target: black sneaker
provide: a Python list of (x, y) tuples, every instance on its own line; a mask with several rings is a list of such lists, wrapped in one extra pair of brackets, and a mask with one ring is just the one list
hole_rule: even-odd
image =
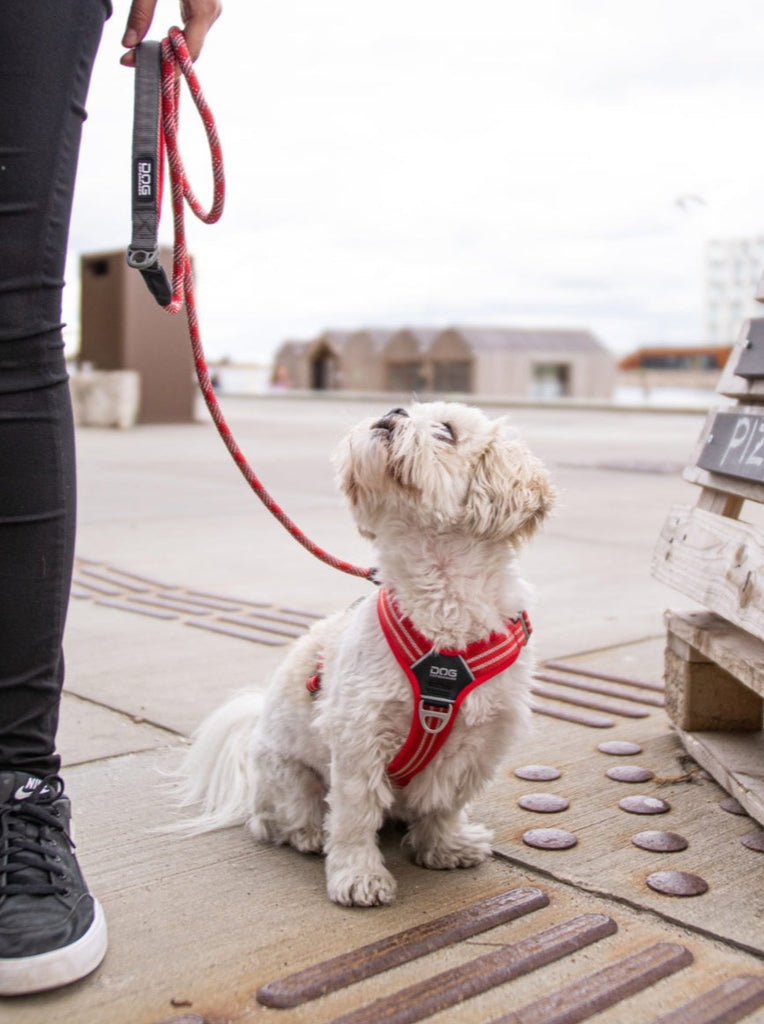
[(56, 776), (42, 780), (22, 772), (0, 772), (0, 996), (20, 995), (60, 987), (84, 977), (99, 965), (106, 953), (107, 933), (103, 912), (97, 900), (89, 893), (73, 852), (74, 846), (70, 837), (70, 801), (63, 794), (64, 782)]

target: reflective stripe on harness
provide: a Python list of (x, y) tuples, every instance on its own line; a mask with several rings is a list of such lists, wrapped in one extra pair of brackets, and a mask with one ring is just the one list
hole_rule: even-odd
[(410, 620), (401, 615), (392, 598), (383, 587), (378, 595), (377, 610), (381, 627), (393, 653), (412, 686), (414, 705), (410, 730), (403, 746), (386, 770), (392, 781), (399, 787), (405, 787), (416, 774), (427, 766), (444, 744), (454, 724), (459, 707), (468, 694), (479, 685), (508, 668), (515, 662), (533, 630), (525, 610), (507, 623), (507, 631), (473, 643), (461, 651), (435, 650), (430, 642), (414, 628)]

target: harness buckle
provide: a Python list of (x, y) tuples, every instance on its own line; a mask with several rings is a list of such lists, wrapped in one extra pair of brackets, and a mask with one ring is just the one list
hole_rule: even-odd
[(515, 623), (519, 624), (523, 631), (524, 635), (524, 643), (527, 644), (530, 638), (532, 631), (525, 612), (523, 610), (516, 619), (512, 620)]
[[(426, 703), (426, 698), (420, 698), (418, 715), (420, 724), (425, 732), (432, 735), (440, 733), (447, 725), (453, 713), (454, 701), (445, 699), (437, 701), (435, 706), (431, 703)], [(436, 719), (435, 726), (429, 724), (428, 719)]]

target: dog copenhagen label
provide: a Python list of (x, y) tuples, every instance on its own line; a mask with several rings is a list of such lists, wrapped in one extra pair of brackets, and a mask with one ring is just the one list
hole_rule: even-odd
[(139, 205), (155, 205), (157, 196), (156, 185), (155, 160), (153, 156), (142, 156), (134, 159), (134, 185), (133, 194), (134, 202)]
[(416, 662), (411, 667), (419, 684), (420, 694), (423, 699), (440, 700), (451, 702), (455, 701), (460, 692), (475, 679), (464, 659), (459, 655), (445, 655), (435, 651), (431, 651)]

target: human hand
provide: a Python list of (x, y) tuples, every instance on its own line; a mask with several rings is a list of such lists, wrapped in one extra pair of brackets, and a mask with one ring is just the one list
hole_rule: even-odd
[[(221, 0), (181, 0), (180, 5), (183, 24), (183, 33), (191, 56), (194, 61), (198, 57), (209, 29), (219, 16), (222, 10)], [(132, 68), (135, 64), (135, 48), (143, 39), (148, 31), (154, 16), (157, 0), (132, 0), (122, 44), (129, 51), (120, 58), (121, 64)]]

